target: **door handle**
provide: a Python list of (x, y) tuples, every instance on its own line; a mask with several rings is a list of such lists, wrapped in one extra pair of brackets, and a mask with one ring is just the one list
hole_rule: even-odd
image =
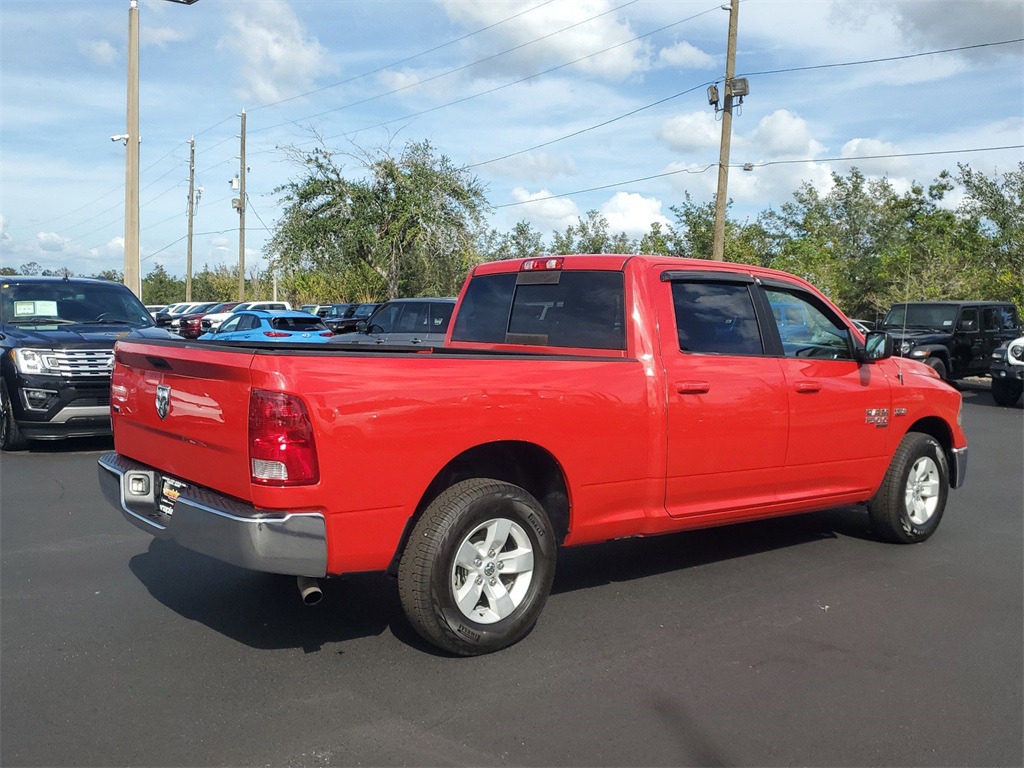
[(412, 344), (418, 344), (422, 343), (421, 339), (417, 338), (414, 338), (410, 340), (411, 345)]
[(795, 388), (798, 393), (815, 393), (820, 392), (821, 388), (820, 383), (813, 381), (799, 381), (795, 383)]
[(708, 392), (710, 388), (709, 382), (703, 381), (684, 381), (675, 383), (677, 393), (682, 394), (703, 394)]

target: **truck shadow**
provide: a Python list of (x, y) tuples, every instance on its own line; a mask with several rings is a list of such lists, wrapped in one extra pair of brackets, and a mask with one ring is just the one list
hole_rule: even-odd
[[(254, 649), (300, 648), (309, 654), (346, 641), (390, 633), (400, 642), (433, 655), (446, 655), (422, 640), (405, 618), (394, 579), (383, 574), (358, 574), (321, 581), (324, 596), (320, 604), (312, 608), (301, 603), (294, 577), (260, 573), (238, 568), (155, 538), (146, 552), (131, 558), (129, 568), (155, 599), (181, 616), (199, 623)], [(590, 589), (616, 582), (635, 580), (778, 549), (843, 537), (872, 539), (866, 513), (860, 508), (841, 508), (818, 513), (640, 539), (624, 540), (561, 550), (553, 591), (556, 595)]]

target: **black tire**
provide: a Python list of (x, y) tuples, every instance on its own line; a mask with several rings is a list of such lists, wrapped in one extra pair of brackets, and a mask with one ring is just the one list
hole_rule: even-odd
[(992, 379), (991, 390), (994, 401), (1001, 406), (1010, 407), (1016, 405), (1021, 396), (1024, 391), (1024, 386), (1017, 382), (998, 379)]
[(935, 439), (923, 433), (911, 432), (904, 436), (895, 453), (879, 489), (868, 503), (869, 516), (875, 533), (884, 540), (896, 543), (914, 543), (924, 541), (934, 533), (940, 523), (946, 503), (949, 489), (949, 473), (947, 459), (941, 447)]
[[(424, 639), (450, 653), (465, 656), (479, 655), (496, 651), (518, 642), (533, 629), (545, 604), (554, 577), (556, 554), (555, 536), (545, 511), (533, 496), (518, 486), (490, 479), (470, 479), (451, 486), (429, 505), (413, 530), (399, 564), (398, 583), (402, 605), (411, 624)], [(496, 542), (494, 548), (486, 549), (487, 540)]]
[(0, 386), (0, 450), (9, 452), (25, 450), (29, 442), (21, 435), (20, 430), (15, 420), (12, 406), (10, 393), (6, 381), (1, 381)]
[(941, 379), (948, 380), (948, 374), (946, 365), (942, 359), (935, 357), (929, 357), (925, 362), (936, 371)]

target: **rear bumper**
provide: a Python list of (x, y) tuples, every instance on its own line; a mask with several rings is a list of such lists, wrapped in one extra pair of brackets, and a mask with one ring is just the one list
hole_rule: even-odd
[[(327, 560), (326, 523), (320, 512), (273, 513), (261, 511), (249, 504), (203, 488), (180, 483), (152, 468), (112, 452), (100, 457), (98, 467), (100, 487), (105, 497), (132, 524), (157, 538), (173, 541), (189, 549), (237, 566), (263, 572), (318, 577), (326, 576)], [(165, 480), (176, 487), (177, 498), (172, 502), (162, 492)], [(133, 479), (137, 487), (133, 493), (129, 484)]]

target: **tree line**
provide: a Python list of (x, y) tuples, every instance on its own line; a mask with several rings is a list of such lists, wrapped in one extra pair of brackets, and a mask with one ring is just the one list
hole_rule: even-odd
[[(277, 190), (283, 211), (263, 251), (277, 280), (278, 295), (297, 305), (330, 301), (377, 301), (404, 296), (456, 296), (469, 269), (483, 261), (572, 253), (647, 253), (709, 260), (712, 252), (715, 203), (695, 201), (689, 194), (669, 209), (675, 219), (668, 225), (656, 223), (639, 239), (611, 231), (607, 220), (594, 209), (547, 239), (525, 219), (504, 233), (485, 225), (490, 208), (481, 181), (424, 142), (409, 142), (395, 154), (390, 149), (334, 151), (322, 146), (312, 151), (289, 150), (298, 175)], [(847, 174), (832, 174), (833, 187), (823, 192), (806, 182), (781, 206), (740, 222), (726, 213), (725, 260), (780, 269), (808, 279), (851, 316), (875, 319), (895, 302), (952, 299), (1009, 300), (1024, 311), (1024, 161), (1011, 171), (988, 176), (960, 163), (954, 172), (943, 171), (930, 185), (915, 184), (899, 193), (887, 179), (868, 179), (855, 167)], [(237, 266), (206, 267), (193, 277), (193, 297), (227, 301), (237, 295)], [(184, 298), (184, 282), (158, 264), (143, 279), (144, 303), (165, 303)], [(272, 288), (267, 270), (249, 269), (246, 298), (269, 298)], [(120, 280), (119, 272), (102, 275)]]

